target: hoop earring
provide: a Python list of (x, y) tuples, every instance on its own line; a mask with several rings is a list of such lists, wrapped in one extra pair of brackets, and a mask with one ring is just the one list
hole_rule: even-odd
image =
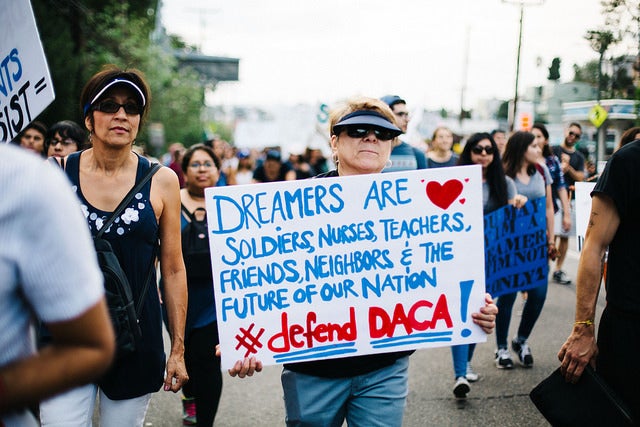
[(392, 166), (392, 164), (393, 164), (391, 160), (389, 160), (391, 159), (387, 160), (385, 164), (385, 168), (388, 168)]

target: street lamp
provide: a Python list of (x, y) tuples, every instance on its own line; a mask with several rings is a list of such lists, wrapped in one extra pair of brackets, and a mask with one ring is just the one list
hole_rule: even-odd
[(524, 6), (537, 5), (542, 5), (545, 0), (502, 0), (503, 3), (519, 4), (520, 8), (519, 31), (518, 47), (517, 51), (516, 74), (515, 79), (515, 89), (512, 113), (510, 120), (509, 127), (510, 131), (513, 132), (516, 118), (518, 98), (519, 71), (520, 69), (520, 58), (522, 39), (523, 20)]

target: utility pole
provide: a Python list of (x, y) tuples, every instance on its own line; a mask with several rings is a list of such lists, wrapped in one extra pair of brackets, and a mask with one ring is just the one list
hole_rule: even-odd
[(505, 3), (518, 4), (520, 7), (519, 28), (519, 32), (517, 52), (515, 83), (515, 87), (512, 112), (509, 122), (509, 128), (510, 132), (513, 132), (515, 126), (515, 122), (517, 118), (517, 112), (520, 66), (520, 62), (522, 39), (523, 23), (524, 5), (542, 5), (545, 0), (501, 0)]
[(469, 53), (470, 33), (470, 29), (467, 25), (466, 31), (465, 50), (463, 64), (463, 71), (461, 91), (460, 102), (460, 113), (459, 120), (460, 128), (462, 131), (462, 126), (465, 113), (464, 105), (465, 97), (467, 87), (468, 65)]

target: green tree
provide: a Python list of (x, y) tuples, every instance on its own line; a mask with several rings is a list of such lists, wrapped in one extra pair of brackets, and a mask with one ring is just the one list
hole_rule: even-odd
[(552, 60), (551, 66), (548, 68), (549, 72), (547, 79), (551, 81), (558, 81), (560, 78), (560, 71), (561, 59), (558, 57), (554, 57)]
[(597, 70), (598, 74), (597, 84), (598, 92), (598, 101), (605, 86), (602, 71), (602, 65), (605, 53), (608, 49), (610, 45), (614, 44), (619, 41), (611, 31), (607, 30), (588, 30), (584, 37), (587, 41), (588, 40), (593, 50), (599, 54), (598, 66)]
[[(621, 40), (628, 39), (635, 40), (640, 42), (640, 0), (601, 0), (605, 19), (604, 26), (611, 31), (616, 39)], [(640, 56), (640, 52), (637, 54)]]
[[(574, 77), (573, 81), (578, 82), (582, 82), (590, 84), (595, 87), (597, 87), (598, 81), (598, 60), (591, 60), (582, 65), (575, 64), (573, 65)], [(608, 79), (608, 75), (604, 74), (603, 77)]]
[[(106, 2), (94, 0), (31, 0), (50, 69), (56, 94), (56, 100), (39, 118), (49, 124), (62, 119), (72, 119), (82, 124), (82, 114), (78, 101), (81, 90), (87, 79), (105, 64), (113, 64), (125, 68), (137, 68), (144, 72), (150, 85), (152, 95), (150, 115), (147, 123), (158, 122), (163, 123), (167, 141), (180, 140), (189, 144), (200, 140), (202, 132), (200, 112), (204, 102), (204, 92), (195, 73), (188, 69), (180, 68), (169, 47), (164, 47), (152, 42), (150, 36), (155, 26), (155, 12), (158, 0)], [(139, 136), (139, 140), (146, 140), (146, 127)]]

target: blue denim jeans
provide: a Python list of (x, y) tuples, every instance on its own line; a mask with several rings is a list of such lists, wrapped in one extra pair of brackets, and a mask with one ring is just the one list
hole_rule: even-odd
[[(545, 281), (546, 284), (527, 290), (528, 296), (522, 314), (517, 334), (518, 340), (524, 340), (528, 339), (535, 324), (543, 308), (547, 292), (548, 285)], [(496, 336), (498, 348), (508, 348), (507, 340), (513, 305), (519, 292), (515, 292), (499, 296), (496, 304), (499, 311), (496, 317)]]
[(455, 379), (461, 376), (466, 376), (467, 367), (467, 363), (471, 361), (476, 344), (469, 344), (455, 345), (451, 347), (452, 356)]
[(287, 426), (306, 426), (340, 427), (345, 419), (350, 427), (401, 427), (408, 389), (408, 371), (409, 355), (399, 359), (392, 365), (361, 376), (342, 378), (325, 378), (301, 374), (285, 369), (282, 373), (281, 378), (284, 394)]

